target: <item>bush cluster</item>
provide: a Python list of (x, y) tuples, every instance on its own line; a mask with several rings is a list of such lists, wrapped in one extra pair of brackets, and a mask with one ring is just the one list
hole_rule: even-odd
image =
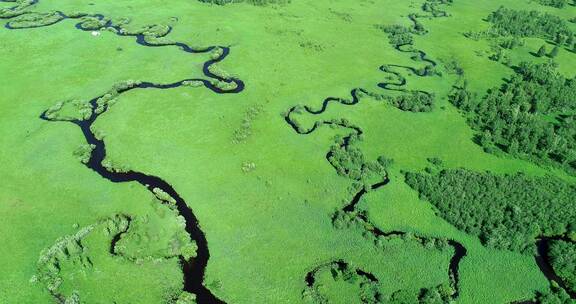
[(254, 121), (263, 111), (263, 106), (259, 104), (255, 104), (248, 107), (244, 113), (240, 127), (239, 127), (233, 131), (232, 142), (237, 144), (245, 142), (252, 134), (252, 125)]
[(212, 60), (216, 60), (220, 58), (223, 54), (224, 50), (220, 47), (215, 47), (210, 53), (210, 57)]
[(256, 164), (253, 162), (246, 161), (245, 163), (244, 161), (241, 167), (242, 172), (247, 173), (254, 171), (256, 168)]
[(453, 303), (452, 297), (455, 292), (453, 288), (448, 283), (429, 288), (423, 288), (419, 290), (414, 290), (404, 289), (396, 291), (392, 294), (388, 300), (382, 303), (397, 304), (405, 304), (409, 303), (420, 304), (444, 304)]
[(91, 154), (93, 150), (95, 147), (95, 145), (87, 144), (82, 144), (75, 150), (73, 154), (83, 163), (86, 164), (90, 160)]
[(445, 5), (453, 3), (453, 0), (426, 0), (426, 1), (422, 6), (422, 10), (429, 13), (434, 17), (444, 17), (449, 15), (444, 11), (441, 10), (437, 7), (440, 5)]
[[(342, 281), (351, 284), (358, 285), (359, 289), (359, 303), (366, 303), (371, 304), (382, 303), (383, 297), (378, 281), (369, 278), (367, 274), (359, 269), (356, 269), (352, 266), (342, 261), (338, 261), (323, 265), (315, 270), (314, 270), (312, 274), (315, 278), (319, 272), (329, 272), (329, 275), (333, 281)], [(322, 294), (322, 290), (326, 288), (323, 284), (319, 284), (318, 282), (314, 282), (314, 285), (308, 287), (303, 291), (302, 295), (304, 302), (314, 304), (325, 304), (331, 301)]]
[(448, 58), (443, 60), (442, 61), (443, 65), (445, 69), (448, 74), (452, 74), (460, 76), (464, 74), (464, 70), (461, 65), (461, 64), (457, 59), (453, 58)]
[(152, 191), (158, 200), (169, 203), (170, 205), (174, 205), (176, 204), (176, 200), (166, 192), (159, 188), (153, 188)]
[(237, 87), (237, 83), (233, 81), (230, 81), (230, 82), (214, 79), (213, 78), (210, 82), (212, 86), (213, 86), (223, 91), (231, 91), (236, 89)]
[(7, 7), (3, 8), (0, 9), (0, 18), (3, 19), (8, 19), (21, 15), (26, 12), (25, 11), (26, 9), (35, 4), (35, 0), (17, 0), (13, 1), (7, 1), (10, 2), (15, 2), (15, 5), (11, 7)]
[(551, 242), (548, 254), (551, 261), (551, 264), (556, 274), (565, 282), (567, 286), (572, 292), (576, 292), (576, 238), (573, 243), (563, 240), (555, 240)]
[(101, 162), (101, 164), (107, 171), (112, 172), (121, 173), (125, 173), (129, 171), (130, 170), (128, 166), (126, 164), (122, 164), (115, 161), (108, 157)]
[(175, 303), (176, 304), (195, 304), (197, 303), (196, 299), (196, 295), (193, 294), (185, 291), (183, 291), (179, 296)]
[(364, 156), (361, 150), (354, 146), (354, 142), (359, 139), (354, 135), (351, 135), (348, 140), (347, 144), (345, 144), (345, 139), (341, 138), (337, 139), (336, 143), (332, 145), (328, 154), (328, 160), (335, 169), (339, 175), (358, 181), (364, 184), (365, 188), (369, 188), (371, 179), (383, 177), (387, 175), (386, 168), (390, 165), (391, 161), (383, 157), (379, 157), (376, 161), (366, 161)]
[(182, 85), (188, 87), (192, 87), (192, 88), (204, 86), (204, 82), (197, 80), (187, 80), (182, 82)]
[(89, 118), (92, 114), (92, 108), (89, 102), (85, 100), (79, 100), (71, 99), (69, 100), (61, 101), (57, 103), (53, 106), (46, 110), (44, 114), (47, 119), (54, 120), (70, 121), (73, 120), (84, 120)]
[(414, 39), (412, 35), (412, 30), (407, 27), (399, 25), (390, 25), (386, 26), (382, 25), (375, 26), (388, 34), (389, 43), (394, 46), (397, 47), (404, 45), (409, 45), (413, 44)]
[(81, 18), (79, 23), (78, 24), (79, 27), (84, 30), (98, 30), (104, 27), (106, 24), (110, 19), (108, 18), (102, 18), (102, 19), (92, 16), (86, 16)]
[(219, 65), (215, 63), (213, 64), (211, 64), (208, 68), (209, 72), (223, 79), (229, 79), (233, 76), (230, 73), (225, 70)]
[(391, 104), (396, 107), (403, 111), (420, 112), (428, 112), (432, 111), (435, 99), (435, 95), (433, 93), (429, 93), (420, 91), (407, 91), (409, 92), (390, 98)]

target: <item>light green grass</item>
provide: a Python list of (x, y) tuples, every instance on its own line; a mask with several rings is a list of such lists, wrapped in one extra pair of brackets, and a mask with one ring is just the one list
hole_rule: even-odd
[[(281, 113), (298, 103), (316, 106), (327, 96), (348, 97), (351, 88), (360, 87), (371, 89), (386, 76), (377, 67), (389, 63), (417, 66), (406, 54), (394, 50), (376, 24), (408, 24), (407, 13), (418, 11), (421, 1), (297, 1), (285, 6), (257, 7), (238, 3), (222, 7), (191, 1), (166, 2), (157, 0), (123, 1), (41, 1), (34, 10), (84, 11), (102, 13), (111, 17), (131, 17), (134, 26), (157, 23), (173, 24), (171, 39), (199, 46), (231, 45), (231, 55), (220, 65), (246, 82), (246, 90), (237, 95), (217, 95), (203, 88), (135, 90), (125, 94), (94, 126), (104, 132), (109, 158), (132, 169), (159, 176), (174, 186), (198, 216), (211, 253), (205, 281), (216, 295), (230, 303), (300, 303), (306, 271), (330, 259), (344, 259), (377, 275), (388, 292), (403, 288), (430, 287), (447, 281), (448, 254), (426, 251), (416, 245), (398, 246), (382, 251), (366, 241), (358, 230), (334, 230), (329, 216), (351, 198), (348, 180), (338, 176), (325, 158), (333, 136), (346, 131), (323, 128), (308, 136), (297, 135), (285, 122)], [(139, 184), (112, 184), (84, 167), (71, 153), (84, 141), (78, 129), (69, 124), (41, 122), (39, 114), (60, 100), (95, 97), (107, 91), (116, 82), (127, 79), (166, 82), (202, 76), (201, 65), (208, 55), (189, 55), (174, 47), (148, 48), (136, 44), (133, 39), (104, 32), (98, 38), (74, 28), (71, 19), (46, 28), (14, 31), (0, 28), (0, 106), (0, 133), (1, 179), (5, 181), (0, 197), (1, 232), (6, 244), (0, 248), (0, 267), (5, 275), (0, 278), (0, 303), (51, 303), (51, 298), (40, 286), (29, 283), (40, 251), (61, 236), (75, 232), (74, 223), (84, 227), (112, 214), (123, 213), (141, 216), (152, 213), (149, 194)], [(320, 119), (345, 117), (366, 131), (360, 147), (370, 161), (381, 155), (395, 159), (390, 185), (369, 194), (363, 204), (376, 224), (384, 230), (404, 230), (432, 236), (452, 238), (462, 242), (469, 252), (460, 265), (461, 303), (501, 303), (530, 298), (535, 290), (545, 290), (548, 284), (530, 256), (486, 249), (475, 239), (460, 232), (434, 214), (432, 207), (402, 182), (401, 170), (421, 170), (427, 165), (426, 157), (440, 157), (447, 166), (506, 173), (521, 171), (536, 175), (551, 173), (573, 181), (573, 177), (522, 161), (486, 154), (472, 141), (473, 133), (459, 113), (445, 99), (456, 77), (446, 75), (430, 78), (408, 77), (410, 88), (434, 91), (438, 98), (432, 113), (407, 113), (367, 98), (354, 106), (333, 105), (320, 117), (298, 116), (307, 126)], [(468, 30), (482, 30), (489, 25), (481, 20), (501, 4), (509, 7), (537, 9), (568, 17), (574, 15), (574, 6), (561, 11), (521, 1), (483, 1), (457, 0), (447, 9), (452, 17), (421, 20), (430, 33), (416, 37), (416, 45), (435, 59), (457, 58), (472, 88), (479, 93), (500, 83), (512, 70), (475, 53), (490, 48), (486, 41), (472, 41), (461, 34)], [(174, 261), (148, 268), (117, 264), (104, 252), (97, 261), (99, 275), (66, 281), (65, 290), (83, 289), (89, 300), (103, 299), (106, 293), (125, 294), (119, 302), (137, 297), (136, 290), (150, 294), (142, 303), (156, 303), (182, 277)], [(244, 143), (232, 143), (233, 132), (240, 127), (245, 110), (257, 103), (265, 109), (252, 123), (252, 133)], [(515, 60), (537, 60), (528, 54), (544, 42), (539, 39), (526, 39), (527, 44), (513, 52)], [(574, 76), (575, 54), (563, 51), (557, 59), (564, 74)], [(241, 170), (246, 161), (256, 164), (254, 171), (246, 173)], [(355, 297), (346, 290), (336, 286), (337, 296)], [(115, 284), (98, 283), (114, 276)], [(351, 22), (341, 19), (342, 13), (349, 13)], [(301, 47), (312, 43), (320, 49)], [(154, 267), (163, 267), (155, 276)]]

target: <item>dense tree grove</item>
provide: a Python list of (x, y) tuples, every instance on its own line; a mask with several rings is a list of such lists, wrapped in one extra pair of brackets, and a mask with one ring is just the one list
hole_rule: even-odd
[(406, 173), (406, 183), (419, 192), (421, 197), (429, 201), (437, 208), (439, 215), (458, 228), (468, 233), (479, 237), (484, 245), (500, 249), (505, 249), (527, 253), (532, 251), (535, 240), (538, 236), (552, 236), (576, 233), (576, 187), (558, 179), (550, 177), (529, 177), (522, 174), (510, 175), (494, 175), (490, 173), (479, 173), (462, 169), (445, 169), (436, 174)]
[(453, 104), (468, 114), (468, 121), (472, 128), (479, 132), (478, 141), (487, 152), (498, 152), (503, 151), (517, 157), (528, 159), (543, 164), (550, 164), (561, 167), (571, 174), (576, 173), (576, 129), (574, 125), (576, 117), (576, 82), (575, 78), (567, 79), (557, 72), (556, 67), (553, 63), (536, 64), (530, 63), (521, 63), (516, 69), (516, 74), (500, 87), (489, 90), (484, 97), (479, 98), (467, 91), (465, 85), (457, 89), (451, 94), (450, 99)]
[(576, 292), (576, 242), (570, 242), (562, 240), (555, 240), (551, 242), (548, 255), (550, 257), (552, 266), (554, 270), (558, 275), (566, 284), (568, 288), (575, 292)]
[(569, 37), (574, 35), (564, 20), (557, 16), (550, 14), (533, 11), (514, 10), (501, 7), (499, 9), (488, 16), (487, 20), (492, 23), (492, 30), (496, 33), (503, 36), (530, 37), (540, 37), (552, 40), (558, 39), (558, 37)]
[(535, 299), (535, 303), (544, 304), (573, 304), (576, 302), (571, 299), (568, 293), (563, 289), (557, 286), (552, 285), (549, 291), (542, 293), (543, 292), (538, 292)]

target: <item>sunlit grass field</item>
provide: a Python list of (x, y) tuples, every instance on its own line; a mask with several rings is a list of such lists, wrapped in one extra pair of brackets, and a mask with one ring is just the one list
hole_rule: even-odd
[[(411, 25), (408, 14), (421, 11), (422, 1), (292, 0), (290, 4), (259, 6), (239, 2), (222, 6), (194, 1), (41, 0), (31, 10), (100, 13), (111, 18), (130, 17), (132, 27), (166, 23), (174, 28), (167, 38), (199, 47), (230, 46), (231, 54), (218, 66), (247, 84), (242, 93), (220, 95), (204, 88), (144, 89), (127, 92), (93, 126), (104, 137), (109, 161), (134, 170), (159, 176), (170, 183), (193, 209), (207, 238), (211, 254), (204, 282), (216, 296), (228, 303), (302, 303), (306, 273), (319, 264), (341, 258), (377, 276), (386, 296), (400, 289), (418, 290), (448, 282), (448, 265), (453, 252), (425, 248), (416, 243), (390, 241), (380, 248), (368, 241), (360, 229), (335, 229), (330, 217), (351, 199), (350, 181), (338, 175), (325, 157), (337, 134), (344, 135), (348, 130), (323, 126), (307, 136), (296, 133), (285, 121), (284, 113), (297, 103), (318, 108), (327, 96), (348, 98), (353, 87), (384, 93), (377, 85), (387, 76), (378, 68), (386, 63), (419, 67), (424, 64), (395, 49), (378, 25)], [(99, 97), (119, 81), (134, 80), (168, 83), (187, 78), (205, 78), (201, 67), (211, 54), (188, 54), (175, 47), (147, 47), (137, 44), (134, 37), (122, 37), (103, 30), (99, 36), (74, 28), (75, 20), (64, 20), (54, 25), (32, 29), (0, 29), (0, 160), (0, 179), (5, 182), (0, 195), (0, 234), (5, 245), (0, 246), (0, 303), (50, 303), (54, 301), (43, 285), (33, 282), (40, 253), (61, 237), (115, 214), (128, 214), (136, 218), (154, 217), (153, 197), (137, 183), (113, 184), (87, 169), (73, 153), (85, 141), (79, 129), (68, 123), (49, 123), (38, 118), (41, 113), (59, 101)], [(301, 126), (311, 127), (316, 121), (345, 118), (365, 132), (359, 146), (369, 161), (383, 155), (394, 160), (388, 185), (367, 194), (359, 205), (383, 231), (408, 231), (427, 236), (453, 239), (465, 245), (468, 253), (459, 264), (459, 303), (505, 303), (532, 298), (535, 292), (548, 289), (549, 284), (531, 256), (483, 247), (478, 239), (460, 231), (436, 215), (433, 207), (403, 182), (403, 171), (422, 171), (433, 157), (442, 159), (445, 167), (502, 173), (522, 172), (539, 176), (550, 174), (574, 184), (575, 178), (562, 171), (505, 156), (490, 155), (472, 140), (475, 134), (447, 97), (458, 77), (443, 70), (442, 76), (422, 77), (405, 72), (408, 88), (433, 92), (437, 98), (431, 113), (406, 112), (367, 96), (355, 105), (332, 104), (322, 115), (297, 114)], [(467, 39), (462, 33), (488, 28), (483, 18), (500, 6), (549, 12), (566, 19), (576, 16), (576, 6), (555, 9), (524, 0), (488, 1), (454, 0), (454, 4), (442, 6), (451, 16), (439, 18), (420, 18), (428, 33), (416, 36), (414, 45), (436, 61), (458, 60), (473, 91), (481, 94), (511, 75), (512, 69), (488, 59), (489, 43)], [(173, 292), (181, 290), (182, 274), (176, 258), (135, 263), (110, 257), (105, 236), (90, 237), (94, 266), (89, 270), (64, 270), (62, 289), (69, 293), (76, 289), (87, 303), (173, 303)], [(323, 289), (329, 298), (353, 304), (358, 288), (324, 277)], [(531, 55), (546, 41), (529, 37), (525, 45), (511, 51), (512, 62), (545, 60)], [(576, 54), (564, 49), (555, 60), (564, 76), (576, 77)], [(148, 235), (142, 246), (153, 247), (179, 230), (172, 226), (155, 236)], [(262, 109), (245, 127), (243, 119), (254, 105)], [(238, 143), (233, 136), (243, 127), (247, 137)], [(12, 4), (0, 2), (0, 9)], [(151, 219), (154, 226), (164, 222)]]

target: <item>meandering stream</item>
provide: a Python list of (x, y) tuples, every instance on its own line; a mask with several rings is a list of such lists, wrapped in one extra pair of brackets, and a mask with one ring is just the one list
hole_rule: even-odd
[[(205, 271), (210, 257), (207, 241), (196, 216), (190, 207), (175, 189), (166, 181), (159, 177), (141, 172), (132, 170), (125, 172), (118, 172), (103, 166), (102, 162), (106, 159), (106, 148), (105, 141), (96, 136), (92, 128), (97, 119), (108, 110), (108, 105), (97, 111), (99, 99), (105, 95), (101, 95), (91, 99), (89, 103), (91, 112), (89, 117), (82, 119), (65, 119), (51, 118), (46, 111), (41, 114), (40, 118), (47, 121), (58, 121), (69, 122), (81, 129), (87, 144), (92, 145), (93, 149), (88, 160), (85, 165), (103, 178), (115, 183), (136, 182), (143, 186), (154, 195), (154, 189), (160, 189), (175, 200), (178, 212), (185, 220), (185, 230), (196, 243), (197, 247), (196, 257), (190, 260), (180, 257), (184, 278), (184, 291), (190, 292), (196, 295), (197, 303), (225, 303), (203, 285)], [(225, 78), (210, 72), (210, 66), (223, 60), (230, 54), (230, 48), (222, 46), (212, 46), (201, 49), (195, 49), (183, 42), (148, 42), (146, 36), (142, 33), (128, 33), (123, 30), (121, 25), (116, 25), (107, 20), (99, 29), (112, 28), (118, 36), (135, 37), (138, 44), (148, 47), (167, 47), (174, 46), (187, 53), (208, 53), (213, 51), (217, 48), (221, 49), (220, 55), (205, 62), (203, 66), (203, 74), (210, 80), (195, 78), (185, 79), (170, 83), (159, 84), (151, 82), (138, 82), (130, 86), (117, 91), (119, 95), (129, 91), (140, 89), (170, 89), (180, 87), (191, 81), (201, 82), (205, 87), (218, 94), (239, 93), (244, 89), (244, 84), (241, 80), (234, 78)], [(104, 20), (104, 16), (100, 14), (84, 14), (73, 16), (69, 16), (62, 12), (56, 12), (60, 17), (57, 21), (44, 24), (21, 27), (12, 27), (9, 21), (4, 28), (12, 30), (20, 30), (48, 26), (69, 19), (77, 19), (88, 17)], [(81, 19), (75, 26), (79, 30), (90, 31), (95, 29), (93, 27), (85, 28)], [(223, 88), (214, 84), (213, 81), (226, 83), (232, 85), (228, 88)], [(8, 19), (30, 13), (30, 11), (26, 10), (21, 12), (15, 12), (13, 16)], [(113, 240), (111, 249), (119, 239), (119, 234), (117, 239)], [(39, 1), (35, 0), (25, 8), (32, 6)], [(164, 35), (152, 37), (159, 38), (166, 36), (170, 31), (169, 30)], [(4, 2), (14, 2), (16, 1), (0, 0)], [(55, 299), (61, 302), (62, 299)]]

